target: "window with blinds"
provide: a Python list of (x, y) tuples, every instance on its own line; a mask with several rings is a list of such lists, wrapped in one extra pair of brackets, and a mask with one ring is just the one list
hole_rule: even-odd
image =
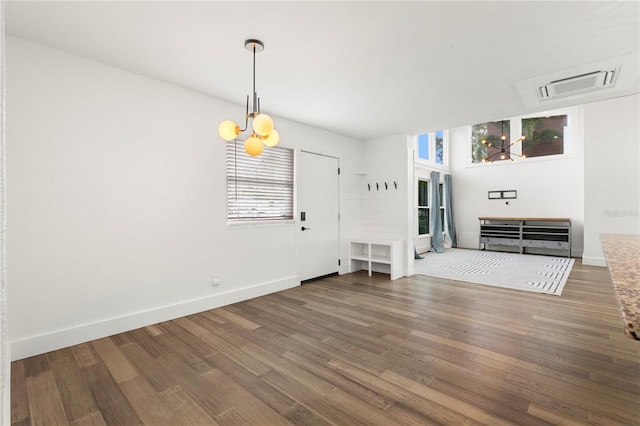
[(254, 157), (247, 154), (244, 149), (243, 141), (231, 141), (226, 144), (227, 217), (228, 222), (239, 222), (285, 220), (293, 220), (294, 155), (293, 150), (279, 147), (266, 148), (260, 156)]

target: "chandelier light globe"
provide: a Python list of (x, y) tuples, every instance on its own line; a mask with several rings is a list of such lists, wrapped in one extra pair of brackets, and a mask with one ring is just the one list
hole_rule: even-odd
[(276, 129), (273, 129), (267, 136), (263, 136), (262, 139), (263, 143), (268, 147), (273, 147), (277, 145), (279, 141), (280, 138), (279, 133)]
[[(245, 142), (245, 151), (252, 156), (258, 156), (263, 152), (265, 144), (270, 147), (277, 145), (280, 138), (278, 132), (274, 130), (274, 123), (272, 118), (266, 114), (260, 113), (260, 99), (255, 89), (256, 75), (256, 53), (264, 51), (264, 43), (256, 39), (246, 39), (244, 45), (245, 49), (253, 53), (253, 96), (247, 95), (246, 100), (246, 109), (244, 127), (242, 128), (234, 122), (230, 120), (225, 120), (220, 123), (218, 127), (219, 136), (226, 141), (232, 141), (237, 139), (239, 135), (250, 129), (249, 122), (250, 118), (252, 122), (251, 126), (252, 130), (250, 137)], [(249, 109), (250, 99), (252, 99), (251, 110)]]
[(261, 139), (254, 134), (245, 141), (244, 146), (246, 153), (252, 156), (258, 156), (262, 153), (264, 149), (264, 145)]
[(238, 125), (234, 122), (230, 120), (224, 120), (219, 124), (218, 129), (219, 136), (224, 140), (229, 141), (233, 140), (240, 134), (240, 129)]
[(253, 129), (256, 134), (260, 136), (265, 136), (269, 135), (274, 128), (274, 123), (271, 117), (266, 114), (259, 113), (253, 120)]

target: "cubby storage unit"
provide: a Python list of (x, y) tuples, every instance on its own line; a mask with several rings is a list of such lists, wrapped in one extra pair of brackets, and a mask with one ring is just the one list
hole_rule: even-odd
[(527, 248), (536, 249), (544, 249), (563, 250), (569, 258), (571, 254), (571, 219), (567, 218), (515, 218), (493, 217), (479, 217), (480, 223), (480, 248), (486, 250), (488, 246), (495, 247), (514, 247), (510, 251), (515, 251), (526, 254)]
[(398, 240), (374, 240), (358, 239), (350, 241), (350, 271), (367, 270), (370, 277), (373, 271), (389, 274), (391, 279), (394, 280), (403, 276), (400, 269), (402, 241)]

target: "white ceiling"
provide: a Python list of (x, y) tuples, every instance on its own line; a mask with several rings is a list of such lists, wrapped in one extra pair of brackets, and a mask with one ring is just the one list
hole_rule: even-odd
[[(428, 1), (326, 2), (110, 1), (46, 2), (6, 1), (5, 6), (5, 29), (8, 34), (243, 105), (251, 89), (251, 54), (242, 47), (246, 38), (259, 38), (265, 43), (265, 51), (256, 56), (256, 87), (264, 112), (363, 140), (400, 133), (411, 134), (498, 119), (638, 92), (639, 1), (603, 2), (543, 2)], [(631, 88), (607, 89), (590, 96), (531, 106), (524, 104), (516, 84), (550, 74), (557, 75), (610, 59), (633, 54)]]

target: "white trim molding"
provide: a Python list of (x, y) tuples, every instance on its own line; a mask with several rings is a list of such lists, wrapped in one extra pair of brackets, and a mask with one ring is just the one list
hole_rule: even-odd
[(120, 333), (204, 311), (295, 287), (300, 285), (299, 276), (292, 276), (281, 280), (263, 283), (197, 299), (182, 301), (178, 303), (86, 324), (49, 333), (31, 336), (17, 340), (11, 342), (11, 349), (12, 360), (17, 360)]

